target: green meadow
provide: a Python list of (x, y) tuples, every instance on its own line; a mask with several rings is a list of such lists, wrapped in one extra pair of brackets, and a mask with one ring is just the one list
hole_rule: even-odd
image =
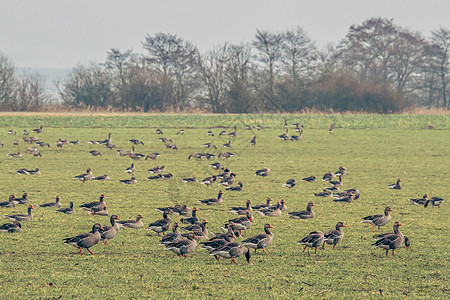
[[(0, 233), (0, 299), (74, 298), (95, 299), (206, 299), (307, 299), (315, 297), (341, 299), (379, 299), (381, 295), (393, 299), (442, 299), (450, 297), (449, 276), (449, 236), (450, 120), (448, 115), (290, 115), (152, 115), (110, 116), (13, 115), (0, 116), (0, 139), (4, 145), (0, 150), (0, 201), (6, 201), (11, 193), (18, 197), (27, 192), (35, 208), (32, 222), (22, 222), (22, 233)], [(264, 224), (273, 224), (274, 241), (265, 252), (253, 253), (249, 265), (242, 256), (235, 260), (242, 265), (231, 265), (228, 259), (217, 261), (199, 246), (184, 259), (158, 245), (161, 236), (145, 229), (149, 223), (163, 217), (154, 208), (182, 204), (199, 208), (198, 217), (207, 219), (209, 232), (220, 232), (219, 227), (236, 216), (227, 213), (230, 206), (244, 206), (248, 198), (255, 204), (265, 202), (267, 197), (285, 201), (289, 211), (305, 210), (308, 201), (315, 203), (315, 218), (307, 220), (290, 219), (284, 211), (281, 217), (264, 217), (254, 213), (255, 222), (247, 234), (251, 236), (262, 233)], [(103, 192), (110, 214), (116, 214), (123, 220), (135, 218), (138, 213), (144, 215), (144, 229), (124, 229), (105, 246), (100, 243), (91, 248), (95, 255), (63, 244), (63, 238), (90, 231), (95, 222), (109, 226), (109, 217), (91, 215), (79, 209), (80, 204), (97, 200)], [(370, 225), (361, 223), (362, 217), (382, 213), (386, 205), (393, 209), (391, 223), (381, 228), (381, 232), (392, 232), (394, 221), (402, 222), (401, 231), (411, 239), (411, 246), (408, 251), (403, 247), (385, 257), (385, 250), (371, 247), (374, 233)], [(200, 180), (218, 173), (208, 166), (218, 161), (237, 174), (245, 189), (239, 192), (225, 191), (221, 206), (203, 206), (198, 200), (215, 197), (223, 187), (214, 184), (210, 187), (197, 183), (183, 183), (181, 179), (194, 176)], [(338, 203), (329, 198), (313, 196), (328, 185), (320, 179), (328, 171), (336, 172), (339, 166), (345, 166), (349, 172), (343, 179), (343, 189), (356, 187), (362, 196), (353, 203)], [(312, 248), (303, 253), (298, 241), (312, 231), (333, 229), (339, 220), (346, 224), (344, 240), (334, 249), (329, 245), (315, 254)], [(118, 155), (116, 149), (131, 150), (130, 138), (142, 140), (145, 145), (137, 145), (134, 151), (146, 154), (157, 152), (161, 154), (156, 160), (134, 160)], [(282, 141), (277, 137), (285, 132), (284, 119), (290, 124), (300, 122), (305, 127), (301, 141)], [(39, 148), (42, 158), (24, 153), (29, 144), (22, 141), (24, 129), (51, 146)], [(56, 214), (52, 208), (42, 208), (38, 205), (53, 201), (58, 194), (64, 207), (74, 201), (75, 215)], [(413, 205), (409, 200), (426, 194), (445, 198), (441, 208)], [(147, 180), (150, 168), (163, 165), (175, 177), (170, 180)], [(109, 174), (111, 181), (76, 181), (73, 177), (84, 172), (92, 167), (94, 175)], [(226, 151), (234, 153), (233, 158), (187, 159), (194, 152), (219, 154)], [(137, 185), (122, 185), (118, 180), (131, 178), (124, 170), (135, 163)], [(87, 141), (107, 139), (109, 133), (117, 148), (111, 151), (102, 145), (90, 145)], [(230, 149), (220, 146), (229, 141), (228, 136), (219, 136), (220, 131), (232, 132), (234, 124), (238, 129)], [(14, 208), (0, 208), (0, 214), (26, 213), (27, 205), (19, 205)], [(18, 168), (41, 169), (41, 175), (31, 176), (15, 174)], [(56, 148), (57, 139), (80, 140), (80, 144)], [(166, 149), (159, 137), (171, 138), (180, 150)], [(272, 170), (268, 177), (255, 176), (255, 171), (266, 167)], [(281, 185), (293, 177), (299, 182), (290, 190)], [(402, 179), (402, 190), (387, 189), (398, 178)], [(302, 182), (301, 179), (311, 175), (318, 177), (314, 183)], [(218, 149), (206, 149), (200, 145), (207, 142), (215, 143)], [(8, 153), (24, 152), (22, 159), (8, 157)], [(246, 130), (245, 125), (262, 125), (262, 130)], [(44, 125), (42, 133), (34, 135), (31, 130)], [(336, 124), (334, 134), (327, 133), (330, 123)], [(90, 156), (90, 150), (99, 150), (103, 156)], [(253, 148), (249, 143), (254, 135), (257, 142)], [(156, 135), (155, 129), (161, 129), (165, 135)], [(19, 139), (19, 146), (13, 146), (13, 139)], [(9, 135), (7, 130), (15, 130), (17, 135)], [(209, 130), (215, 132), (213, 137), (206, 135)], [(175, 134), (185, 128), (185, 135)], [(288, 133), (297, 134), (291, 126)], [(1, 218), (0, 225), (10, 221)], [(174, 222), (181, 217), (172, 215)]]

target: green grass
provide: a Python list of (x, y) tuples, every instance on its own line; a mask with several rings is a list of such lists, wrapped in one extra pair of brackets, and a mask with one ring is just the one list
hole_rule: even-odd
[[(49, 202), (59, 195), (64, 206), (73, 201), (76, 207), (83, 203), (97, 200), (101, 193), (105, 193), (109, 211), (123, 219), (133, 218), (139, 213), (145, 215), (145, 224), (162, 217), (153, 208), (181, 203), (199, 207), (199, 217), (208, 219), (210, 231), (219, 232), (218, 227), (233, 216), (226, 212), (228, 207), (244, 205), (247, 198), (256, 203), (264, 202), (267, 197), (286, 200), (289, 211), (304, 210), (309, 201), (316, 203), (316, 218), (309, 220), (292, 220), (285, 213), (279, 218), (267, 218), (257, 215), (249, 236), (260, 233), (265, 223), (273, 224), (275, 240), (268, 248), (269, 255), (258, 252), (247, 266), (242, 256), (237, 260), (242, 266), (231, 265), (228, 260), (215, 261), (203, 250), (197, 249), (186, 258), (180, 258), (158, 245), (159, 238), (155, 233), (144, 230), (123, 230), (105, 246), (99, 244), (93, 247), (94, 257), (88, 254), (78, 255), (76, 249), (62, 244), (63, 238), (89, 231), (94, 222), (109, 224), (109, 218), (89, 215), (77, 209), (75, 215), (59, 215), (49, 209), (36, 207), (34, 221), (23, 224), (23, 231), (18, 234), (0, 234), (0, 298), (103, 298), (129, 298), (136, 299), (159, 298), (210, 298), (229, 299), (280, 298), (284, 299), (321, 297), (342, 299), (379, 298), (381, 289), (383, 296), (391, 298), (448, 298), (450, 292), (448, 284), (448, 238), (449, 230), (448, 185), (450, 158), (449, 116), (382, 115), (268, 115), (194, 116), (181, 116), (73, 117), (49, 116), (0, 116), (0, 139), (5, 145), (0, 151), (1, 201), (6, 201), (9, 194), (21, 195), (26, 190), (35, 206)], [(187, 160), (189, 153), (206, 151), (200, 145), (211, 141), (220, 148), (212, 153), (225, 151), (219, 146), (229, 140), (224, 137), (208, 137), (206, 132), (216, 126), (232, 126), (236, 124), (239, 129), (231, 151), (237, 155), (229, 160), (219, 160), (233, 171), (244, 184), (243, 192), (225, 192), (223, 206), (205, 208), (197, 200), (216, 196), (220, 187), (181, 183), (181, 178), (195, 176), (200, 179), (215, 173), (207, 165), (218, 160)], [(412, 240), (411, 250), (399, 249), (394, 257), (371, 247), (373, 233), (368, 225), (359, 223), (362, 217), (382, 212), (386, 205), (393, 209), (393, 221), (403, 222), (402, 232)], [(362, 197), (353, 204), (334, 203), (330, 198), (317, 198), (312, 195), (327, 186), (319, 180), (313, 183), (299, 182), (291, 191), (280, 186), (289, 178), (301, 179), (312, 174), (319, 178), (328, 171), (336, 171), (341, 164), (348, 168), (343, 187), (358, 187)], [(120, 185), (117, 180), (128, 178), (124, 171), (133, 161), (98, 145), (89, 145), (86, 141), (105, 139), (109, 131), (119, 149), (130, 149), (129, 138), (142, 139), (146, 145), (135, 147), (141, 153), (159, 152), (163, 155), (155, 161), (136, 161), (137, 185)], [(302, 253), (298, 241), (312, 230), (331, 230), (339, 220), (346, 224), (344, 240), (333, 250), (328, 246), (324, 251)], [(45, 127), (39, 138), (52, 144), (52, 148), (40, 148), (42, 159), (26, 155), (21, 159), (8, 158), (6, 154), (18, 151), (11, 145), (14, 138), (20, 139), (22, 130), (36, 128), (42, 123)], [(305, 125), (304, 137), (298, 142), (284, 142), (275, 138), (284, 132), (284, 117), (290, 122), (299, 121)], [(446, 198), (440, 209), (412, 205), (408, 199), (420, 197), (425, 193)], [(157, 165), (164, 165), (176, 178), (168, 181), (145, 181), (149, 174), (146, 170)], [(97, 175), (107, 173), (112, 179), (108, 182), (76, 182), (72, 177), (85, 171), (90, 166)], [(157, 139), (154, 128), (159, 128), (179, 146), (179, 151), (168, 150)], [(41, 168), (41, 176), (26, 176), (14, 174), (15, 168)], [(61, 149), (54, 147), (58, 138), (81, 141), (80, 145), (68, 145)], [(0, 208), (1, 215), (26, 212), (26, 205), (13, 208)], [(266, 178), (255, 177), (254, 171), (267, 166), (273, 172)], [(395, 191), (386, 188), (398, 178), (402, 178), (403, 190)], [(263, 131), (250, 131), (243, 129), (246, 124), (262, 124)], [(88, 152), (95, 149), (102, 151), (103, 157), (92, 157)], [(335, 134), (330, 135), (327, 130), (331, 122), (336, 123)], [(249, 142), (253, 135), (257, 135), (257, 146), (251, 149)], [(180, 127), (187, 127), (185, 135), (177, 137), (176, 133)], [(9, 128), (19, 132), (16, 137), (7, 135)], [(392, 222), (383, 228), (382, 232), (392, 231)], [(425, 130), (428, 124), (436, 125), (434, 130)], [(28, 146), (21, 142), (22, 152)], [(213, 128), (216, 134), (223, 129)]]

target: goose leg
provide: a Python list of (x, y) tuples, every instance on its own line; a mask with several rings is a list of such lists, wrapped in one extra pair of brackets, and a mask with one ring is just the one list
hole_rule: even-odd
[(388, 250), (386, 250), (386, 257), (388, 254)]
[(335, 249), (335, 245), (337, 244), (333, 244), (333, 251)]
[(308, 246), (305, 246), (302, 252), (303, 253), (304, 253), (307, 247)]
[(323, 250), (325, 246), (325, 242), (323, 242), (322, 247)]
[(268, 254), (264, 248), (263, 249), (264, 253)]
[(78, 254), (81, 255), (82, 248), (81, 247)]
[(90, 254), (94, 255), (94, 254), (89, 248), (85, 248), (89, 251)]
[(104, 245), (106, 245), (107, 244), (107, 240), (104, 240)]
[(371, 231), (373, 231), (375, 225), (373, 225)]

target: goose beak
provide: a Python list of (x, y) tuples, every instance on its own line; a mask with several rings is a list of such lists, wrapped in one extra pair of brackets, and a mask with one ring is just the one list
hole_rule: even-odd
[(341, 226), (346, 227), (348, 227), (344, 224)]
[(399, 222), (398, 225), (400, 226), (404, 225), (403, 224)]
[(31, 209), (35, 209), (35, 207), (33, 206), (31, 206)]
[(271, 224), (269, 227), (270, 228), (274, 228)]
[(117, 216), (117, 220), (120, 220), (119, 216), (118, 218)]

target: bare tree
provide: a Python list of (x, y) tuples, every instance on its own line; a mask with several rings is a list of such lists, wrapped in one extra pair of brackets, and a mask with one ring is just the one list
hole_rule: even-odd
[(433, 31), (431, 39), (433, 43), (437, 46), (436, 53), (436, 57), (438, 61), (438, 68), (437, 73), (441, 81), (442, 93), (443, 107), (450, 108), (447, 99), (447, 87), (449, 79), (448, 79), (447, 75), (449, 71), (449, 67), (450, 63), (449, 59), (450, 41), (450, 30), (441, 27), (437, 30)]
[(10, 105), (11, 105), (15, 102), (16, 96), (15, 86), (16, 86), (15, 68), (6, 56), (0, 55), (0, 104), (3, 109), (9, 109)]

